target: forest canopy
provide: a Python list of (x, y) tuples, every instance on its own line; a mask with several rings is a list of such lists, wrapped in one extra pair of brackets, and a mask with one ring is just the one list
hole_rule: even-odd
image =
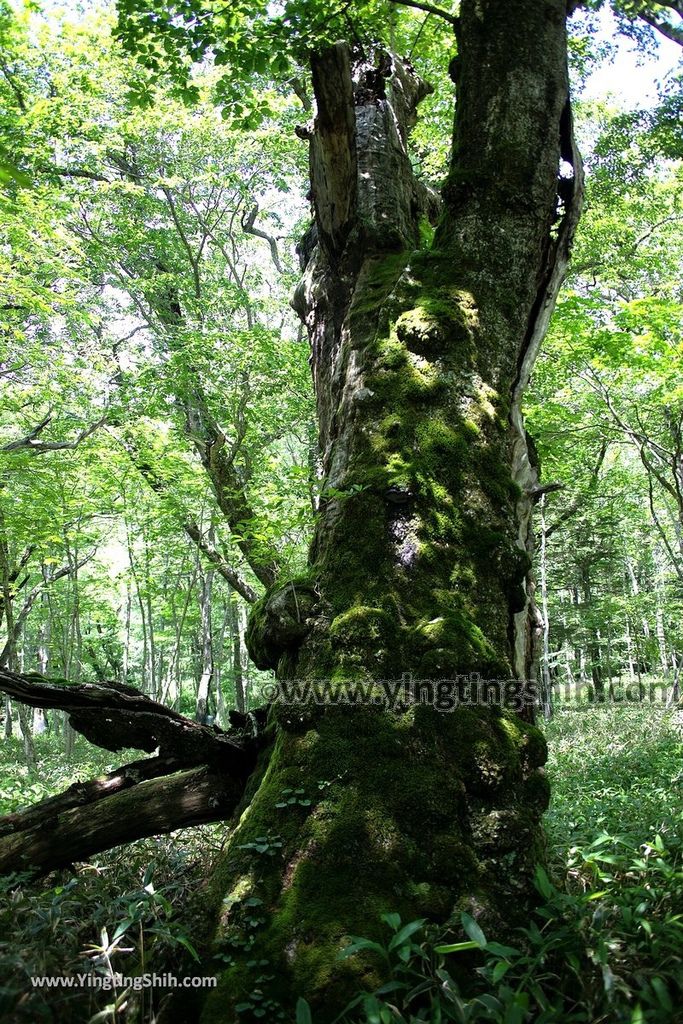
[[(5, 695), (0, 868), (15, 872), (29, 917), (44, 875), (185, 826), (158, 861), (173, 887), (175, 855), (185, 848), (210, 878), (205, 916), (183, 890), (183, 908), (218, 925), (161, 929), (158, 963), (221, 956), (219, 994), (177, 1020), (671, 1020), (682, 985), (679, 954), (681, 807), (671, 804), (680, 750), (681, 598), (683, 594), (682, 6), (641, 0), (0, 2), (0, 681)], [(420, 718), (421, 709), (267, 709), (283, 680), (512, 679), (520, 683), (520, 706)], [(619, 808), (572, 807), (563, 787), (605, 722), (662, 754), (662, 801), (628, 822), (628, 840), (584, 857), (575, 854), (618, 834)], [(626, 878), (646, 839), (671, 844), (658, 948), (574, 942), (603, 894), (610, 906), (627, 905)], [(528, 931), (537, 963), (504, 931), (534, 899), (577, 922), (571, 937)], [(141, 963), (150, 919), (172, 918), (162, 903), (124, 916), (128, 924), (91, 956), (103, 976), (129, 938)], [(559, 985), (567, 1002), (550, 1004), (542, 982), (530, 993), (503, 978), (536, 978), (553, 942), (572, 960)], [(159, 1004), (88, 1003), (92, 1020), (154, 1020)], [(548, 863), (539, 822), (549, 799), (543, 769), (546, 730), (557, 787)], [(443, 958), (490, 947), (473, 989)], [(0, 949), (16, 979), (8, 1004), (17, 1013), (31, 957)], [(602, 971), (571, 1004), (571, 972)], [(46, 1021), (88, 1019), (41, 1002)], [(561, 875), (580, 873), (585, 903)]]

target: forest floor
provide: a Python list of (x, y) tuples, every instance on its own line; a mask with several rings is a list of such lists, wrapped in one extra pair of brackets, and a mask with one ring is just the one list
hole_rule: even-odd
[[(467, 1019), (510, 1023), (570, 1021), (612, 1024), (668, 1023), (683, 1020), (683, 842), (683, 712), (652, 704), (598, 705), (563, 704), (546, 728), (550, 751), (548, 770), (554, 795), (546, 819), (548, 839), (548, 874), (540, 872), (537, 882), (543, 902), (513, 954), (484, 949), (480, 988), (492, 1002), (486, 1011), (482, 1003), (461, 1001)], [(209, 874), (222, 845), (221, 826), (206, 826), (115, 850), (38, 883), (22, 883), (18, 878), (0, 881), (0, 1019), (21, 1022), (78, 1022), (114, 1019), (101, 1011), (118, 997), (130, 1010), (114, 1018), (132, 1023), (154, 1020), (144, 997), (92, 990), (60, 992), (32, 989), (31, 976), (83, 972), (92, 963), (130, 975), (143, 970), (173, 971), (192, 954), (193, 920), (202, 911), (197, 902), (198, 883)], [(72, 758), (67, 762), (55, 737), (37, 736), (38, 769), (30, 772), (22, 762), (21, 743), (15, 739), (0, 745), (0, 813), (7, 813), (132, 758), (99, 751), (78, 738)], [(409, 1015), (388, 1020), (433, 1020)], [(349, 1021), (370, 1021), (371, 1016), (351, 1016)]]

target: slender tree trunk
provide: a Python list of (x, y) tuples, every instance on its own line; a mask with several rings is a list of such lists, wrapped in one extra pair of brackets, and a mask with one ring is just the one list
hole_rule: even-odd
[(124, 605), (124, 634), (122, 658), (122, 682), (127, 685), (130, 669), (131, 620), (132, 602), (130, 582), (126, 581), (126, 595)]
[[(641, 616), (642, 634), (645, 643), (645, 650), (643, 651), (641, 647), (637, 630), (635, 633), (635, 640), (638, 663), (639, 684), (641, 687), (641, 694), (645, 695), (641, 680), (641, 673), (650, 671), (648, 651), (650, 636), (650, 627), (646, 616)], [(640, 586), (632, 559), (627, 556), (625, 562), (630, 583), (631, 593), (634, 598), (638, 598), (640, 594)]]
[(140, 684), (142, 692), (149, 692), (148, 679), (149, 651), (148, 634), (145, 603), (137, 570), (128, 520), (126, 519), (127, 546), (129, 562), (139, 609), (141, 622), (142, 642), (141, 680)]
[(615, 700), (615, 693), (613, 679), (614, 671), (612, 657), (612, 641), (611, 622), (608, 618), (606, 625), (607, 636), (606, 639), (606, 653), (608, 684), (608, 690), (611, 701)]
[[(38, 632), (38, 642), (36, 656), (38, 672), (43, 676), (47, 676), (49, 661), (50, 623), (50, 615), (49, 606), (46, 595), (44, 593), (41, 598), (41, 606), (43, 617)], [(34, 733), (40, 735), (47, 731), (48, 725), (46, 712), (42, 709), (36, 708), (33, 713), (33, 721)]]
[(242, 714), (246, 713), (249, 708), (248, 685), (248, 664), (245, 656), (244, 637), (245, 624), (244, 619), (244, 609), (236, 595), (230, 603), (231, 611), (232, 657), (232, 672), (234, 684), (234, 697), (236, 710)]
[(625, 616), (625, 634), (627, 657), (629, 680), (631, 682), (635, 682), (637, 677), (636, 674), (636, 664), (634, 660), (634, 648), (632, 634), (631, 620), (628, 611)]
[(672, 652), (672, 665), (673, 677), (671, 690), (667, 699), (667, 707), (680, 703), (680, 684), (681, 660), (677, 657), (676, 652)]
[(198, 573), (201, 565), (198, 551), (191, 576), (187, 586), (180, 615), (177, 614), (173, 595), (170, 602), (173, 610), (175, 641), (172, 654), (169, 663), (167, 684), (162, 702), (167, 702), (170, 698), (171, 706), (178, 708), (181, 699), (182, 681), (182, 650), (185, 622), (192, 597), (194, 593)]
[[(77, 684), (80, 682), (82, 670), (82, 637), (80, 619), (80, 584), (78, 574), (78, 552), (77, 548), (72, 552), (69, 540), (65, 536), (65, 547), (68, 561), (71, 567), (70, 580), (71, 603), (63, 661), (65, 677)], [(73, 755), (76, 733), (68, 717), (65, 716), (63, 735), (65, 756), (69, 759)]]
[(156, 700), (158, 696), (157, 687), (157, 653), (154, 618), (151, 594), (152, 585), (151, 581), (149, 548), (146, 530), (143, 525), (142, 533), (144, 556), (144, 598), (141, 594), (140, 600), (143, 618), (146, 614), (147, 626), (148, 647), (149, 693)]
[[(17, 671), (17, 631), (15, 627), (14, 610), (8, 543), (4, 523), (4, 518), (0, 513), (0, 572), (2, 576), (2, 591), (7, 640), (0, 664), (11, 671)], [(29, 768), (35, 770), (36, 760), (32, 729), (32, 713), (24, 705), (18, 704), (18, 715), (23, 744), (24, 758)], [(9, 721), (9, 736), (11, 736), (11, 710), (7, 702), (6, 707), (6, 728)]]
[[(4, 649), (6, 657), (10, 662), (12, 657), (14, 631), (13, 608), (13, 594), (11, 589), (9, 565), (9, 554), (5, 527), (4, 514), (0, 507), (0, 568), (2, 587), (2, 608), (7, 636), (7, 642)], [(11, 739), (13, 732), (13, 725), (12, 706), (9, 698), (4, 697), (4, 739)]]
[(210, 569), (201, 574), (199, 585), (200, 631), (200, 645), (201, 667), (196, 700), (195, 719), (201, 723), (205, 723), (208, 715), (214, 677), (214, 662), (212, 624), (212, 594), (214, 571)]
[[(605, 687), (601, 662), (600, 633), (591, 620), (587, 625), (588, 639), (586, 647), (590, 665), (590, 670), (595, 699), (598, 703), (603, 703), (605, 699)], [(590, 570), (587, 564), (582, 564), (581, 569), (581, 581), (583, 604), (591, 615), (592, 594)]]
[(231, 616), (230, 607), (230, 597), (222, 601), (222, 612), (219, 629), (214, 643), (215, 656), (214, 681), (216, 697), (216, 724), (224, 728), (228, 722), (228, 708), (226, 703), (224, 685), (224, 671), (226, 655), (226, 636), (232, 644), (232, 637), (230, 631)]
[[(384, 55), (376, 71), (351, 66), (348, 48), (340, 43), (316, 56), (312, 66), (318, 113), (311, 143), (311, 175), (318, 243), (294, 302), (310, 333), (325, 486), (306, 576), (276, 585), (253, 609), (247, 640), (257, 666), (276, 669), (280, 681), (316, 681), (319, 699), (276, 703), (272, 718), (274, 746), (216, 872), (207, 911), (213, 909), (217, 938), (235, 960), (207, 1000), (205, 1019), (233, 1021), (235, 1004), (248, 998), (267, 958), (272, 981), (257, 983), (290, 1020), (297, 995), (306, 995), (320, 1024), (334, 1020), (352, 993), (382, 979), (382, 969), (361, 955), (338, 961), (345, 935), (379, 933), (387, 910), (443, 922), (467, 907), (500, 935), (528, 912), (534, 862), (542, 855), (539, 818), (547, 802), (547, 785), (538, 770), (546, 755), (541, 734), (518, 717), (480, 701), (445, 714), (425, 703), (389, 708), (381, 680), (423, 679), (436, 698), (436, 681), (477, 673), (486, 680), (509, 679), (516, 670), (529, 564), (526, 546), (533, 477), (520, 411), (522, 395), (560, 283), (577, 212), (576, 189), (557, 228), (559, 158), (572, 162), (577, 187), (581, 168), (571, 140), (566, 63), (565, 0), (508, 0), (503, 17), (498, 0), (463, 0), (458, 24), (457, 103), (453, 166), (433, 247), (418, 253), (418, 220), (429, 204), (412, 174), (406, 139), (424, 88), (408, 67)], [(332, 706), (335, 685), (366, 683), (364, 699), (351, 706)], [(251, 934), (244, 900), (260, 899), (265, 922)], [(310, 805), (282, 808), (284, 790), (303, 787)]]
[(550, 628), (547, 583), (547, 543), (546, 526), (544, 512), (545, 496), (542, 496), (540, 502), (540, 535), (541, 539), (540, 552), (540, 566), (542, 611), (543, 627), (541, 665), (541, 705), (545, 720), (549, 721), (553, 716), (552, 691), (549, 663), (549, 648)]
[(664, 615), (661, 600), (662, 597), (660, 588), (656, 592), (655, 630), (658, 646), (660, 667), (663, 679), (665, 682), (669, 671), (669, 663), (667, 645), (664, 623)]

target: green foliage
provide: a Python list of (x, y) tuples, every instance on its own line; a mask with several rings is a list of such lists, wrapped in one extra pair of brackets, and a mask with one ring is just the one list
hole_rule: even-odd
[(599, 103), (578, 108), (588, 171), (586, 208), (578, 231), (571, 273), (560, 299), (526, 402), (527, 423), (538, 447), (544, 482), (560, 481), (565, 489), (544, 499), (542, 528), (547, 533), (546, 560), (550, 630), (550, 667), (558, 678), (605, 683), (648, 682), (647, 676), (672, 676), (672, 656), (680, 647), (680, 601), (683, 564), (678, 539), (683, 510), (677, 473), (683, 412), (681, 389), (680, 277), (681, 239), (680, 164), (662, 161), (645, 113), (622, 113)]
[[(360, 523), (371, 520), (366, 485), (334, 489), (317, 480), (308, 353), (286, 301), (297, 274), (294, 242), (307, 213), (305, 151), (293, 134), (309, 92), (307, 61), (311, 50), (340, 36), (353, 36), (361, 53), (374, 60), (376, 43), (407, 53), (435, 89), (415, 127), (411, 152), (419, 176), (438, 184), (449, 164), (452, 88), (446, 68), (455, 48), (451, 25), (427, 12), (366, 0), (352, 4), (119, 0), (117, 27), (109, 10), (0, 5), (0, 539), (7, 560), (3, 583), (17, 614), (28, 607), (13, 657), (77, 680), (118, 678), (192, 713), (210, 638), (217, 706), (235, 703), (240, 661), (240, 615), (244, 613), (231, 588), (188, 541), (188, 520), (257, 591), (260, 585), (243, 547), (275, 558), (287, 578), (304, 569), (305, 550), (317, 500), (355, 501), (360, 512), (338, 553), (341, 578)], [(592, 104), (579, 111), (590, 180), (572, 274), (527, 406), (547, 479), (567, 484), (562, 507), (548, 497), (548, 526), (576, 500), (578, 510), (564, 532), (554, 531), (549, 595), (555, 667), (590, 648), (585, 672), (604, 666), (617, 696), (630, 657), (630, 675), (649, 681), (660, 657), (681, 651), (680, 82), (672, 77), (653, 111), (618, 111)], [(395, 1021), (673, 1022), (681, 1000), (681, 732), (648, 704), (560, 710), (550, 729), (555, 797), (548, 817), (552, 875), (537, 872), (540, 906), (528, 927), (504, 945), (465, 912), (437, 936), (426, 923), (386, 913), (373, 938), (355, 937), (342, 955), (387, 964), (392, 979), (375, 992), (363, 992), (345, 1016), (371, 1024)], [(212, 831), (136, 846), (37, 885), (15, 876), (3, 885), (0, 1008), (10, 1019), (67, 1023), (114, 1011), (82, 991), (56, 1003), (30, 987), (30, 976), (76, 970), (160, 969), (200, 955), (190, 938), (205, 916), (191, 894), (210, 867)], [(366, 771), (360, 796), (338, 782), (319, 782), (320, 801), (286, 772), (260, 794), (266, 810), (237, 848), (246, 870), (263, 876), (294, 844), (302, 819), (326, 843), (325, 822), (308, 811), (341, 809), (330, 888), (361, 917), (379, 919), (380, 899), (362, 907), (354, 890), (358, 863), (338, 869), (353, 842), (360, 849), (393, 843), (392, 825), (372, 795), (395, 784), (400, 766), (375, 768), (376, 740), (353, 735)], [(404, 487), (410, 475), (456, 482), (470, 464), (501, 507), (515, 500), (509, 481), (486, 465), (483, 427), (491, 402), (478, 396), (472, 420), (409, 422), (396, 451), (397, 417), (378, 424), (377, 444), (387, 449), (387, 485)], [(58, 753), (55, 716), (48, 737), (36, 737), (39, 769), (23, 765), (19, 742), (12, 736), (1, 750), (0, 812), (10, 812), (114, 766), (79, 740), (69, 760)], [(388, 800), (403, 828), (430, 829), (441, 814), (446, 840), (463, 794), (439, 783), (437, 766), (420, 768)], [(417, 355), (433, 346), (442, 327), (469, 344), (466, 317), (436, 292), (399, 325)], [(443, 841), (427, 883), (417, 844), (407, 872), (431, 893), (436, 918), (473, 869), (455, 843)], [(479, 664), (485, 655), (479, 630), (459, 608), (420, 624), (411, 640), (437, 642)], [(401, 397), (438, 397), (436, 383), (390, 341), (378, 359), (377, 387)], [(331, 637), (340, 648), (374, 647), (382, 636), (383, 612), (364, 593), (335, 618)], [(245, 960), (252, 984), (237, 1012), (245, 1019), (280, 1020), (268, 960)], [(229, 530), (219, 504), (227, 496), (206, 474), (215, 455), (228, 450), (248, 511)], [(232, 967), (267, 921), (267, 900), (234, 898), (240, 932), (223, 958)], [(595, 42), (592, 22), (576, 20), (570, 49), (577, 78), (583, 79), (607, 46)], [(671, 25), (666, 5), (613, 0), (622, 28), (644, 42), (644, 13)], [(301, 901), (328, 898), (317, 877), (298, 878), (274, 944), (282, 949)], [(443, 488), (426, 496), (434, 510), (434, 538), (448, 541), (460, 527), (461, 508), (443, 502)], [(496, 530), (471, 529), (470, 548), (495, 573)], [(402, 254), (356, 312), (365, 319), (406, 263)], [(157, 1010), (117, 992), (116, 1013), (151, 1020)], [(296, 1009), (296, 1024), (312, 1024), (312, 1014), (303, 992)], [(329, 950), (309, 948), (309, 963), (323, 971)], [(462, 593), (483, 581), (461, 567)], [(377, 886), (398, 866), (386, 857)], [(453, 736), (458, 758), (472, 736)], [(444, 563), (439, 542), (423, 555)], [(313, 779), (335, 766), (314, 763)]]
[(162, 991), (88, 987), (87, 983), (67, 990), (34, 988), (32, 977), (62, 975), (94, 975), (111, 981), (114, 973), (133, 978), (147, 972), (180, 974), (184, 969), (198, 973), (197, 954), (189, 937), (203, 911), (196, 897), (197, 881), (207, 869), (213, 830), (186, 832), (175, 839), (147, 840), (98, 858), (81, 870), (51, 876), (46, 881), (30, 883), (18, 876), (5, 876), (0, 884), (0, 966), (4, 978), (0, 994), (0, 1017), (21, 1024), (79, 1024), (91, 1020), (110, 1020), (113, 1002), (119, 1005), (122, 1019), (153, 1020)]
[[(360, 993), (338, 1020), (355, 1024), (401, 1024), (490, 1021), (496, 1024), (556, 1024), (561, 1021), (667, 1024), (680, 1019), (683, 977), (680, 953), (683, 929), (683, 803), (677, 781), (680, 777), (681, 734), (676, 719), (646, 705), (635, 708), (562, 710), (550, 726), (553, 803), (548, 818), (553, 851), (553, 879), (540, 867), (535, 871), (539, 902), (528, 925), (500, 941), (491, 940), (471, 916), (463, 912), (448, 936), (439, 936), (422, 919), (404, 924), (397, 913), (382, 916), (389, 937), (381, 941), (353, 936), (340, 957), (377, 956), (388, 966), (389, 981), (373, 992)], [(648, 757), (640, 775), (634, 773), (635, 764), (644, 762), (644, 749)], [(648, 793), (645, 806), (637, 795)]]
[[(449, 932), (438, 934), (423, 921), (402, 921), (397, 913), (383, 915), (384, 937), (350, 939), (342, 957), (376, 956), (389, 966), (391, 977), (378, 991), (361, 993), (342, 1019), (364, 1024), (436, 1021), (548, 1022), (571, 1021), (586, 1024), (603, 1019), (619, 1024), (668, 1024), (676, 1020), (683, 978), (680, 956), (683, 922), (683, 803), (680, 786), (681, 735), (677, 715), (649, 705), (561, 708), (549, 727), (550, 771), (554, 797), (547, 819), (552, 872), (536, 871), (539, 905), (527, 927), (503, 938), (486, 934), (472, 916), (462, 912)], [(103, 857), (71, 879), (28, 884), (17, 877), (4, 883), (0, 959), (4, 977), (2, 1010), (19, 1021), (81, 1021), (100, 1007), (88, 989), (56, 1008), (47, 993), (34, 990), (26, 1001), (28, 975), (107, 969), (107, 956), (116, 971), (133, 976), (144, 962), (148, 971), (178, 970), (181, 958), (193, 972), (195, 923), (206, 911), (191, 894), (207, 869), (213, 830), (184, 832), (173, 840), (147, 841)], [(253, 989), (240, 1005), (240, 1019), (278, 1019), (279, 1008), (266, 993), (271, 966), (267, 961), (255, 966)], [(44, 737), (39, 740), (51, 748), (41, 750), (45, 796), (73, 780), (75, 771)], [(238, 904), (247, 939), (263, 926), (265, 906), (252, 895)], [(279, 852), (281, 840), (268, 834), (244, 845), (246, 854), (269, 859)], [(85, 760), (86, 744), (78, 742), (76, 763), (84, 776), (107, 768), (94, 752)], [(3, 775), (25, 783), (15, 743), (7, 748)], [(299, 1000), (297, 1022), (315, 1021), (304, 993)]]
[(15, 738), (4, 741), (0, 746), (0, 816), (12, 813), (64, 790), (74, 783), (88, 780), (115, 769), (121, 760), (132, 760), (136, 754), (132, 751), (124, 751), (116, 755), (92, 746), (80, 736), (76, 739), (72, 755), (67, 760), (56, 737), (47, 735), (35, 737), (36, 750), (41, 768), (32, 768), (22, 763), (21, 742)]
[(284, 845), (281, 836), (268, 834), (267, 836), (256, 836), (252, 842), (241, 844), (238, 848), (248, 851), (252, 851), (257, 854), (261, 854), (273, 857), (281, 851)]
[[(201, 672), (202, 635), (210, 628), (216, 677), (223, 680), (222, 704), (212, 692), (210, 712), (224, 715), (247, 668), (236, 663), (231, 635), (245, 615), (234, 593), (187, 538), (187, 522), (252, 589), (260, 586), (242, 552), (244, 544), (287, 569), (301, 569), (312, 518), (312, 399), (306, 346), (300, 340), (286, 301), (295, 277), (293, 242), (304, 203), (291, 197), (303, 188), (304, 152), (291, 131), (297, 111), (289, 99), (274, 98), (274, 117), (247, 136), (218, 119), (211, 98), (217, 74), (204, 67), (192, 111), (177, 98), (157, 96), (154, 110), (140, 111), (128, 94), (135, 67), (112, 38), (111, 16), (97, 8), (76, 17), (65, 10), (55, 17), (32, 5), (2, 9), (0, 27), (6, 58), (1, 84), (0, 148), (32, 186), (0, 193), (0, 364), (0, 446), (17, 442), (19, 447), (0, 453), (0, 507), (10, 572), (23, 566), (13, 603), (15, 619), (30, 610), (17, 652), (32, 669), (35, 658), (65, 677), (124, 680), (191, 710)], [(227, 488), (211, 483), (201, 457), (211, 445), (232, 453), (232, 465), (245, 497), (244, 513), (228, 528), (219, 506)], [(213, 426), (211, 438), (200, 437), (187, 417), (199, 400)], [(212, 590), (211, 623), (201, 620), (202, 587)], [(273, 263), (269, 242), (248, 232), (253, 224), (271, 238), (279, 256)]]
[(680, 785), (683, 742), (677, 712), (666, 712), (661, 705), (644, 702), (600, 707), (562, 707), (549, 727), (550, 756), (549, 767), (553, 785), (553, 795), (546, 823), (551, 849), (561, 856), (569, 848), (590, 844), (598, 833), (627, 836), (635, 848), (651, 835), (660, 834), (675, 844), (683, 822), (683, 796)]
[[(310, 53), (341, 38), (353, 38), (359, 56), (369, 56), (377, 45), (391, 45), (396, 52), (408, 54), (428, 80), (446, 81), (447, 61), (437, 60), (438, 50), (453, 47), (452, 28), (446, 21), (381, 0), (365, 0), (356, 4), (322, 3), (318, 0), (291, 0), (277, 9), (259, 0), (241, 0), (228, 6), (189, 0), (168, 4), (155, 0), (122, 0), (118, 5), (117, 36), (128, 53), (135, 55), (140, 68), (131, 93), (134, 103), (151, 108), (158, 85), (170, 86), (182, 101), (192, 104), (197, 98), (196, 70), (209, 57), (219, 73), (214, 85), (214, 99), (221, 105), (224, 118), (243, 130), (254, 130), (273, 112), (277, 92), (290, 92), (293, 86), (300, 95), (308, 86)], [(443, 136), (444, 121), (450, 121), (450, 104), (444, 95), (430, 105), (432, 130), (420, 133), (423, 142)], [(427, 156), (428, 172), (442, 169), (443, 151)]]

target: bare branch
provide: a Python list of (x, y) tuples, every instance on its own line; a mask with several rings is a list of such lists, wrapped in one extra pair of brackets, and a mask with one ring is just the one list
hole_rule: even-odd
[(22, 90), (20, 88), (16, 83), (12, 74), (4, 63), (1, 63), (0, 68), (14, 95), (18, 106), (21, 112), (25, 114), (27, 111), (27, 107)]
[(293, 91), (302, 104), (303, 109), (307, 112), (312, 111), (312, 104), (310, 98), (307, 93), (303, 81), (299, 78), (295, 77), (290, 80), (288, 84), (291, 86)]
[(444, 19), (450, 24), (457, 28), (459, 21), (458, 17), (440, 8), (428, 3), (421, 2), (421, 0), (391, 0), (389, 1), (398, 5), (417, 9)]
[[(555, 522), (544, 530), (546, 540), (550, 538), (560, 527), (578, 512), (584, 499), (585, 495), (580, 495), (565, 509)], [(607, 442), (603, 442), (599, 451), (597, 460), (591, 474), (586, 491), (590, 493), (596, 486), (600, 471), (606, 455), (608, 447)]]
[(283, 268), (279, 257), (279, 253), (276, 239), (265, 231), (255, 226), (255, 220), (259, 210), (258, 204), (255, 204), (250, 212), (242, 216), (241, 223), (243, 229), (246, 233), (263, 239), (267, 241), (270, 247), (272, 261), (279, 274), (283, 273)]
[[(75, 564), (67, 564), (43, 579), (33, 587), (26, 597), (21, 610), (16, 616), (12, 616), (13, 622), (11, 633), (6, 642), (4, 647), (0, 653), (0, 667), (7, 666), (12, 648), (19, 638), (25, 622), (36, 600), (51, 584), (68, 575), (75, 573), (94, 557), (96, 551), (94, 550)], [(30, 576), (27, 576), (21, 585), (15, 589), (17, 593), (25, 586)], [(0, 603), (4, 608), (4, 599), (0, 598)]]
[(111, 183), (111, 179), (98, 172), (92, 171), (86, 168), (73, 168), (50, 164), (40, 164), (37, 169), (42, 173), (55, 175), (59, 177), (87, 179), (98, 182)]
[(161, 190), (165, 197), (175, 226), (182, 244), (187, 254), (190, 264), (192, 273), (195, 296), (196, 300), (201, 298), (201, 284), (199, 268), (199, 258), (193, 251), (192, 247), (180, 220), (172, 194), (169, 188), (162, 185)]
[(100, 419), (81, 431), (73, 441), (55, 441), (51, 442), (38, 440), (39, 436), (46, 428), (52, 420), (52, 414), (50, 413), (24, 437), (11, 441), (0, 447), (0, 452), (10, 452), (20, 450), (27, 450), (36, 455), (59, 450), (74, 450), (106, 422), (106, 416), (102, 416)]
[(195, 521), (188, 519), (183, 524), (183, 529), (218, 572), (230, 585), (238, 593), (249, 603), (255, 603), (259, 597), (258, 592), (245, 581), (237, 571), (233, 569), (217, 549), (207, 541)]

